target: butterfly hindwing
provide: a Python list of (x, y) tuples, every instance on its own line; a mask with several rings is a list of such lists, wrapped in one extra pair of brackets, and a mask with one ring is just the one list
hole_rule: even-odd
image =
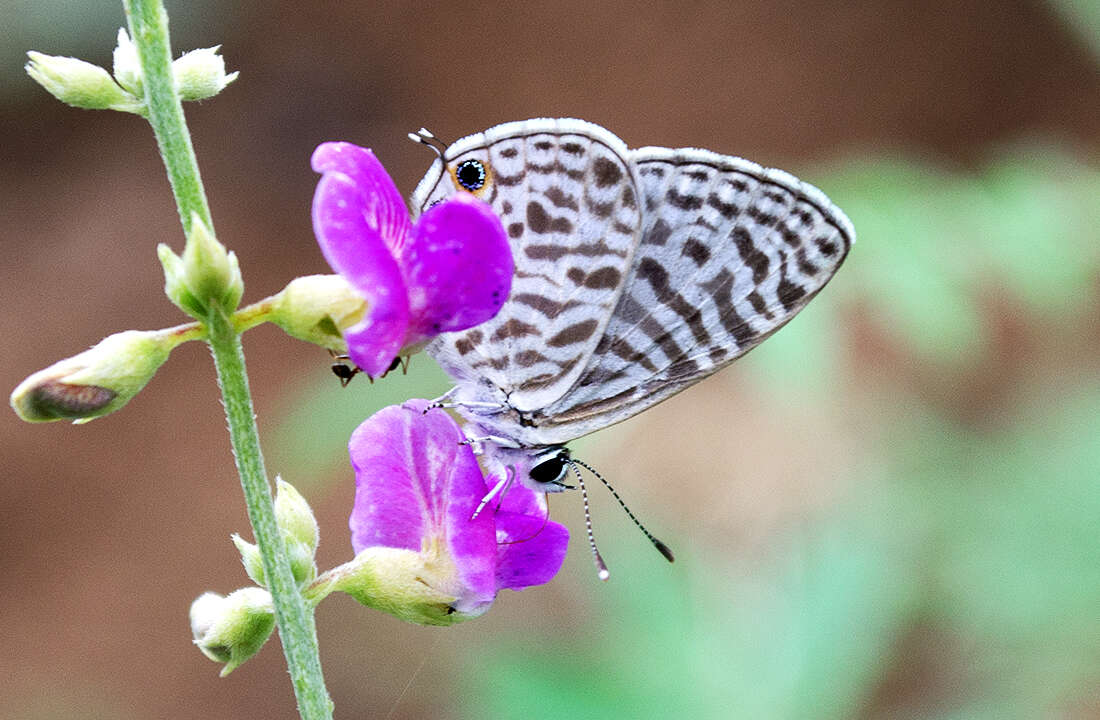
[(779, 170), (765, 169), (745, 160), (692, 149), (644, 148), (630, 153), (643, 193), (643, 234), (622, 296), (586, 370), (569, 393), (545, 409), (541, 423), (548, 441), (567, 434), (575, 436), (630, 417), (704, 378), (750, 350), (793, 317), (831, 278), (846, 255), (855, 235), (849, 221), (819, 190)]

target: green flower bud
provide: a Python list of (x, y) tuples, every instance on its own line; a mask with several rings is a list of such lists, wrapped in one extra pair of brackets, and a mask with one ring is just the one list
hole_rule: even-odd
[(317, 568), (315, 560), (316, 549), (307, 545), (288, 538), (284, 538), (293, 576), (299, 587), (307, 585), (317, 579)]
[(216, 240), (206, 224), (193, 212), (191, 230), (182, 257), (177, 255), (164, 243), (157, 246), (158, 255), (165, 273), (165, 291), (170, 300), (188, 314), (199, 319), (205, 319), (212, 305), (220, 306), (228, 313), (232, 313), (236, 308), (243, 293), (243, 281), (236, 256)]
[(295, 279), (273, 298), (273, 305), (267, 319), (280, 327), (290, 336), (316, 344), (338, 353), (346, 353), (347, 347), (341, 331), (356, 324), (362, 319), (367, 307), (365, 299), (354, 291), (344, 278), (338, 275), (313, 275)]
[(313, 550), (317, 548), (319, 541), (319, 529), (318, 524), (308, 503), (300, 493), (290, 484), (276, 477), (276, 495), (274, 501), (274, 509), (277, 524), (286, 539), (296, 541)]
[(105, 69), (93, 64), (74, 58), (47, 55), (33, 51), (28, 51), (30, 61), (24, 66), (29, 75), (56, 98), (71, 106), (88, 109), (107, 109), (144, 114), (146, 109), (142, 100), (127, 92), (114, 81)]
[(319, 527), (310, 506), (301, 494), (290, 484), (277, 477), (274, 504), (276, 522), (283, 536), (288, 552), (294, 577), (299, 584), (311, 582), (316, 578), (317, 571), (314, 560), (319, 540)]
[[(300, 587), (315, 581), (317, 575), (317, 567), (315, 561), (316, 550), (319, 542), (319, 528), (312, 511), (305, 499), (294, 487), (280, 478), (276, 478), (276, 493), (274, 501), (275, 519), (286, 548), (292, 573)], [(266, 587), (266, 576), (258, 546), (234, 534), (232, 539), (241, 555), (242, 562), (250, 578), (259, 585)]]
[(45, 422), (70, 418), (77, 423), (86, 422), (119, 409), (141, 390), (167, 358), (178, 339), (169, 332), (145, 331), (126, 331), (109, 336), (90, 349), (35, 373), (24, 380), (11, 394), (10, 404), (22, 419), (29, 422)]
[(172, 67), (176, 85), (181, 100), (188, 101), (206, 99), (217, 94), (238, 77), (238, 71), (226, 75), (224, 58), (217, 54), (220, 46), (193, 50), (186, 53), (172, 63)]
[(231, 538), (240, 553), (242, 562), (248, 576), (258, 585), (262, 587), (266, 587), (266, 580), (260, 551), (257, 545), (246, 541), (237, 534), (233, 534)]
[(144, 98), (143, 79), (143, 74), (136, 49), (125, 28), (120, 28), (116, 47), (113, 53), (113, 74), (116, 81), (120, 86), (137, 98)]
[(226, 597), (210, 592), (203, 594), (193, 602), (190, 611), (190, 619), (194, 642), (205, 655), (216, 662), (226, 663), (220, 674), (224, 677), (259, 651), (270, 636), (275, 626), (274, 612), (270, 593), (260, 588), (250, 587), (237, 590)]

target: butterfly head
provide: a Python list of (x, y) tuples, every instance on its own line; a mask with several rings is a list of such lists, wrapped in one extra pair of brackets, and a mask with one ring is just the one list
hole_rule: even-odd
[(419, 134), (409, 134), (410, 138), (428, 146), (439, 155), (426, 177), (414, 195), (415, 210), (421, 211), (459, 192), (468, 192), (483, 200), (490, 200), (494, 177), (488, 151), (484, 148), (464, 149), (442, 144), (435, 136), (422, 128)]
[(524, 483), (529, 487), (545, 493), (559, 492), (574, 488), (564, 482), (569, 471), (572, 460), (568, 448), (560, 446), (551, 446), (531, 456)]
[(507, 480), (520, 483), (530, 489), (540, 493), (556, 493), (575, 488), (564, 481), (573, 461), (567, 448), (557, 445), (533, 448), (506, 447), (490, 442), (484, 444), (483, 456), (491, 474), (499, 480)]

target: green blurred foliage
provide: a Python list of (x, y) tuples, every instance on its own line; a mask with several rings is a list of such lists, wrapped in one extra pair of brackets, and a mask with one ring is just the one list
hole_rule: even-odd
[(1100, 61), (1100, 0), (1048, 0), (1048, 4), (1063, 17), (1066, 26), (1079, 36), (1082, 42), (1086, 43), (1096, 58)]
[(266, 453), (268, 466), (288, 479), (301, 489), (338, 471), (350, 472), (346, 449), (351, 432), (364, 420), (382, 408), (414, 398), (432, 399), (440, 396), (452, 386), (443, 371), (426, 355), (418, 355), (410, 359), (408, 373), (399, 368), (374, 384), (363, 374), (358, 375), (344, 388), (332, 373), (321, 372), (287, 395), (282, 409), (276, 413), (278, 418)]
[[(608, 623), (587, 622), (564, 639), (541, 637), (497, 641), (469, 681), (480, 689), (468, 714), (524, 718), (960, 718), (985, 719), (1063, 717), (1075, 703), (1093, 699), (1100, 671), (1100, 386), (1088, 355), (1067, 361), (1051, 351), (1048, 365), (1029, 375), (1031, 384), (1009, 391), (1014, 404), (993, 423), (962, 424), (950, 409), (925, 403), (902, 381), (858, 389), (888, 408), (864, 459), (853, 459), (853, 494), (800, 534), (781, 538), (768, 560), (738, 566), (717, 550), (704, 567), (689, 557), (691, 593), (679, 578), (640, 560), (617, 574), (643, 577), (639, 594), (600, 594)], [(857, 163), (819, 181), (850, 214), (861, 237), (835, 283), (793, 323), (745, 361), (760, 385), (780, 398), (797, 386), (801, 402), (840, 407), (853, 384), (841, 382), (851, 322), (868, 322), (914, 362), (963, 376), (985, 362), (997, 314), (1012, 314), (1039, 346), (1096, 318), (1100, 267), (1100, 174), (1063, 153), (1030, 148), (1004, 156), (979, 175), (956, 174), (898, 160)], [(852, 321), (852, 306), (865, 317)]]

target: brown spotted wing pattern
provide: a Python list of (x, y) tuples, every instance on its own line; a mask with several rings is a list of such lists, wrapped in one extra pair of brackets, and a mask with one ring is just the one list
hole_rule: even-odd
[(695, 149), (642, 148), (630, 154), (642, 184), (644, 228), (625, 290), (587, 369), (567, 396), (545, 409), (541, 424), (547, 429), (560, 425), (568, 435), (579, 426), (602, 426), (622, 420), (686, 388), (752, 349), (799, 312), (835, 273), (846, 256), (855, 235), (849, 221), (819, 190), (780, 170), (766, 169), (744, 160)]
[(747, 352), (792, 318), (835, 274), (855, 238), (850, 222), (820, 191), (786, 173), (704, 150), (651, 148), (630, 151), (610, 131), (579, 120), (535, 120), (502, 125), (454, 144), (423, 180), (413, 199), (419, 209), (457, 190), (455, 170), (465, 158), (478, 158), (489, 166), (489, 181), (482, 194), (500, 214), (512, 239), (517, 271), (511, 297), (496, 319), (467, 332), (442, 336), (428, 350), (457, 381), (458, 401), (503, 405), (505, 410), (463, 412), (487, 432), (525, 447), (561, 444), (634, 415), (702, 379)]
[(546, 120), (507, 124), (454, 143), (421, 184), (413, 201), (420, 209), (463, 189), (461, 170), (468, 163), (481, 163), (485, 184), (471, 188), (497, 211), (511, 240), (517, 269), (510, 298), (496, 317), (472, 330), (444, 335), (431, 346), (430, 352), (457, 381), (473, 383), (522, 413), (542, 409), (565, 395), (585, 370), (605, 330), (631, 268), (642, 219), (635, 178), (626, 160), (627, 148), (608, 132), (591, 133), (586, 123)]

